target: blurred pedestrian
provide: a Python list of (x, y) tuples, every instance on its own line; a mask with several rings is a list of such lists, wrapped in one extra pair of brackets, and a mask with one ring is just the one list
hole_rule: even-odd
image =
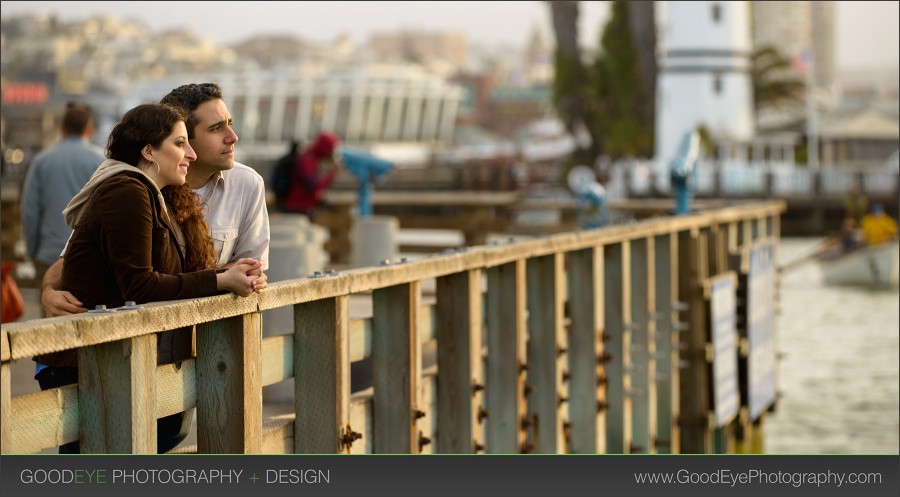
[(850, 187), (848, 192), (843, 199), (843, 204), (845, 215), (853, 218), (858, 225), (869, 210), (869, 204), (867, 196), (861, 190), (858, 184), (854, 182)]
[(291, 176), (297, 162), (301, 147), (300, 141), (296, 140), (292, 140), (289, 146), (287, 153), (279, 158), (275, 163), (273, 167), (270, 179), (271, 187), (276, 199), (276, 204), (281, 210), (285, 210), (284, 203), (290, 191), (291, 185)]
[(312, 143), (298, 157), (291, 178), (291, 185), (283, 207), (286, 212), (302, 213), (312, 220), (317, 209), (322, 205), (324, 198), (324, 193), (334, 180), (341, 164), (340, 151), (340, 140), (336, 135), (326, 132), (321, 132)]
[[(72, 198), (78, 193), (105, 158), (102, 149), (89, 142), (94, 130), (91, 108), (84, 104), (70, 103), (64, 113), (60, 127), (61, 139), (52, 146), (36, 155), (26, 175), (22, 191), (21, 218), (27, 251), (34, 265), (36, 282), (41, 283), (47, 270), (59, 257), (72, 231), (65, 223), (62, 212)], [(46, 317), (46, 312), (42, 309), (42, 315)]]

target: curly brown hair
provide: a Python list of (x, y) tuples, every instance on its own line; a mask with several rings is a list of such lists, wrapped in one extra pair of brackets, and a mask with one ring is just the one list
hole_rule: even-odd
[(186, 244), (185, 265), (183, 271), (190, 272), (214, 268), (216, 267), (216, 261), (214, 245), (203, 214), (203, 202), (200, 196), (186, 183), (178, 186), (168, 186), (162, 189), (163, 196), (173, 215), (174, 221), (178, 223), (184, 235)]

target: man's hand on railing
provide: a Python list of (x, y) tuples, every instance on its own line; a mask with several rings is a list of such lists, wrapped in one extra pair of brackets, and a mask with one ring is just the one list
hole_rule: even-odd
[(82, 307), (82, 302), (77, 299), (74, 295), (67, 291), (55, 290), (48, 286), (43, 288), (41, 296), (41, 304), (47, 314), (48, 317), (54, 317), (87, 312), (86, 308)]
[(254, 291), (254, 287), (258, 285), (259, 275), (250, 275), (250, 271), (261, 270), (261, 263), (255, 259), (249, 258), (242, 258), (231, 267), (225, 271), (216, 275), (217, 281), (217, 290), (227, 290), (243, 297), (247, 297)]

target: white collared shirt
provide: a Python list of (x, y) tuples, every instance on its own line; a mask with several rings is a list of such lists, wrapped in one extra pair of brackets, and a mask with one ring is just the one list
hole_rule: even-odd
[(256, 171), (245, 165), (235, 162), (233, 169), (216, 173), (205, 186), (195, 190), (205, 200), (204, 215), (214, 242), (219, 265), (236, 261), (241, 258), (250, 257), (260, 261), (264, 270), (268, 269), (270, 232), (268, 216), (265, 199), (265, 187), (263, 179)]

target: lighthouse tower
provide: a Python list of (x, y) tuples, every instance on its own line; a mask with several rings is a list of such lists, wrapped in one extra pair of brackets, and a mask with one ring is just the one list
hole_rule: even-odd
[(753, 137), (755, 130), (750, 63), (751, 50), (749, 1), (667, 1), (660, 13), (660, 56), (657, 86), (656, 153), (657, 167), (667, 170), (685, 134), (704, 125), (714, 139), (735, 143), (746, 143)]

